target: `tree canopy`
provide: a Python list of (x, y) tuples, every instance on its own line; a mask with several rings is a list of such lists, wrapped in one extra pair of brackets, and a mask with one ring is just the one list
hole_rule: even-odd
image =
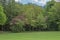
[[(27, 31), (45, 31), (46, 30), (47, 31), (52, 30), (50, 31), (55, 30), (53, 31), (57, 30), (60, 30), (60, 2), (57, 2), (53, 0), (48, 2), (47, 3), (44, 7), (45, 8), (42, 7), (31, 3), (27, 4), (22, 4), (18, 2), (15, 2), (15, 0), (7, 0), (9, 1), (5, 0), (1, 0), (0, 2), (2, 5), (0, 7), (0, 25), (2, 25), (7, 28), (8, 28), (8, 30), (16, 32)], [(4, 24), (5, 24), (5, 25), (4, 26)], [(9, 27), (6, 27), (7, 26)]]
[(3, 10), (3, 8), (0, 4), (0, 25), (4, 25), (5, 24), (7, 19), (6, 15)]

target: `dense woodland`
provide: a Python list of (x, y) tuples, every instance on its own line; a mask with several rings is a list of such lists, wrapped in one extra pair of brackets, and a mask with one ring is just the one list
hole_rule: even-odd
[(0, 31), (6, 31), (17, 32), (30, 31), (60, 31), (60, 2), (57, 2), (53, 0), (48, 2), (47, 3), (44, 7), (39, 6), (34, 4), (28, 3), (30, 4), (24, 4), (24, 5), (18, 2), (15, 2), (15, 0), (0, 0)]

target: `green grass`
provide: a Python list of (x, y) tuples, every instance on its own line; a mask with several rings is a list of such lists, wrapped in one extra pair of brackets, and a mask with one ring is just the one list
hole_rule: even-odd
[(30, 32), (18, 33), (0, 33), (0, 40), (60, 40), (60, 32), (56, 32), (52, 31), (53, 32)]

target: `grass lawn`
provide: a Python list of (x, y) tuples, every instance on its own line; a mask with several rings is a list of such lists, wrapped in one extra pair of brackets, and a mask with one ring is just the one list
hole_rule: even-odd
[(52, 31), (53, 32), (30, 32), (18, 33), (0, 33), (0, 40), (60, 40), (60, 32), (56, 32)]

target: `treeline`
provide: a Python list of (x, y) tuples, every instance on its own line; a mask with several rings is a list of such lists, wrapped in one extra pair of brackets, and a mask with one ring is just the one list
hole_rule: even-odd
[(24, 5), (18, 2), (15, 2), (15, 0), (0, 0), (0, 30), (3, 31), (7, 31), (16, 32), (29, 31), (59, 31), (60, 29), (60, 2), (57, 2), (53, 0), (48, 2), (47, 3), (44, 7), (39, 6), (34, 4), (28, 3), (30, 4), (26, 4)]

